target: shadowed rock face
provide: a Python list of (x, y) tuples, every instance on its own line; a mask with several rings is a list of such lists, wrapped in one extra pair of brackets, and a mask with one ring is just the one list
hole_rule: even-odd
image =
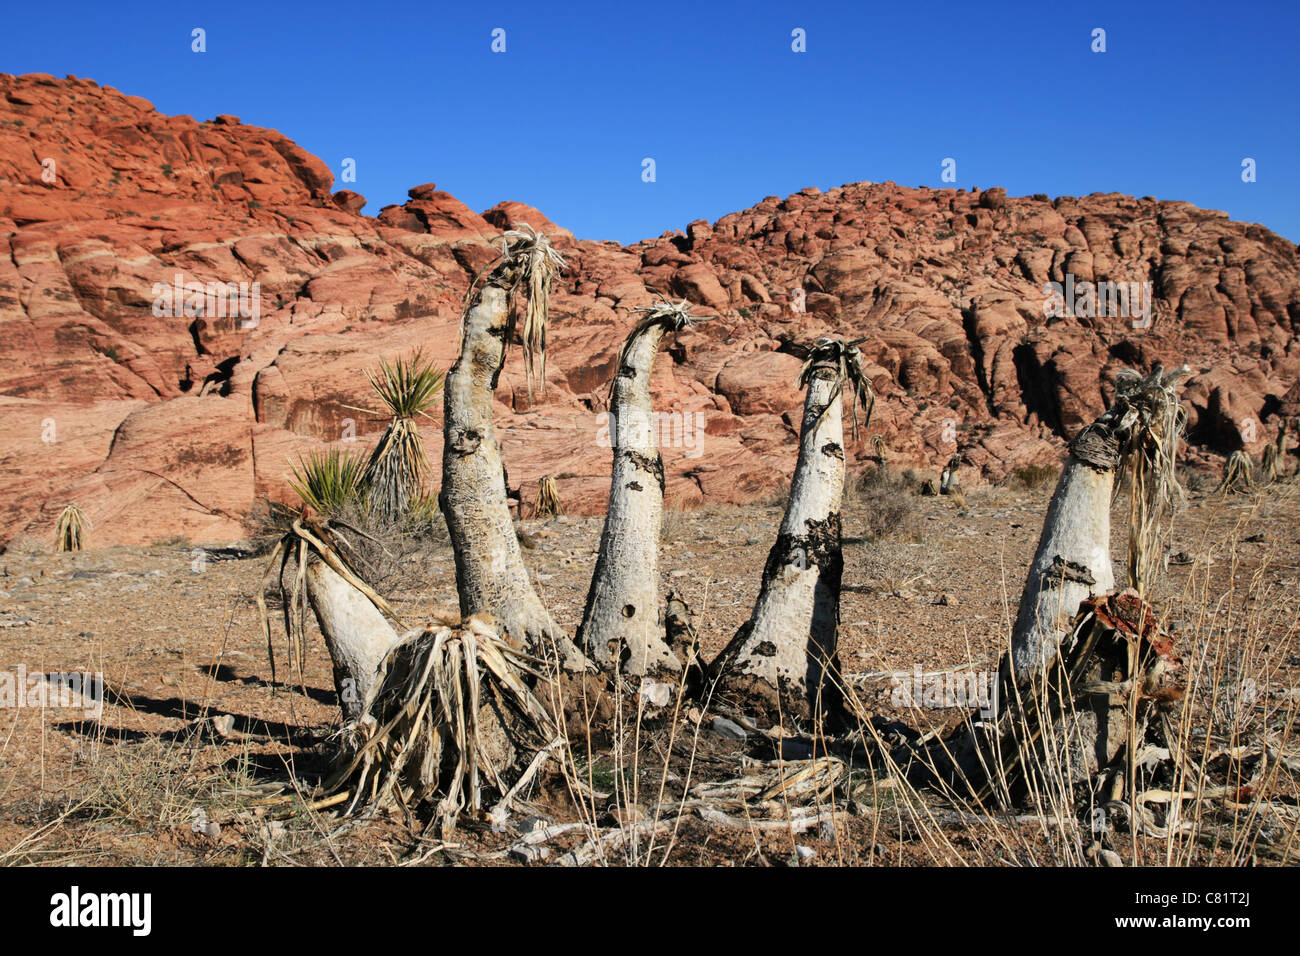
[[(433, 184), (414, 187), (407, 203), (363, 216), (364, 196), (331, 189), (336, 172), (280, 134), (223, 116), (207, 122), (160, 115), (145, 101), (82, 79), (0, 75), (0, 480), (0, 541), (51, 533), (58, 510), (75, 499), (94, 523), (88, 546), (182, 537), (208, 543), (245, 537), (243, 521), (259, 497), (290, 498), (283, 474), (299, 452), (354, 435), (359, 448), (374, 444), (385, 422), (347, 406), (373, 407), (363, 370), (378, 358), (421, 347), (444, 367), (455, 357), (461, 298), (504, 226), (523, 221), (552, 233), (571, 264), (553, 299), (547, 391), (530, 407), (519, 362), (511, 359), (501, 377), (497, 415), (505, 463), (528, 502), (542, 473), (556, 475), (566, 510), (596, 512), (606, 504), (610, 456), (599, 416), (632, 308), (661, 294), (687, 298), (720, 317), (670, 341), (652, 377), (668, 502), (745, 501), (771, 494), (793, 469), (801, 397), (794, 383), (800, 363), (784, 342), (867, 336), (860, 349), (880, 399), (871, 428), (846, 448), (849, 467), (873, 454), (870, 435), (884, 435), (892, 464), (938, 469), (959, 449), (969, 470), (995, 480), (1021, 464), (1061, 459), (1065, 440), (1103, 410), (1115, 366), (1188, 363), (1198, 372), (1185, 389), (1195, 456), (1245, 447), (1257, 455), (1296, 400), (1300, 371), (1300, 258), (1294, 245), (1262, 228), (1186, 204), (1108, 194), (1049, 200), (862, 183), (803, 192), (630, 246), (575, 239), (528, 205), (507, 201), (479, 215)], [(1150, 315), (1091, 315), (1079, 282), (1150, 282)], [(1052, 281), (1075, 293), (1073, 314), (1044, 317)], [(219, 301), (207, 283), (234, 283), (245, 298)], [(424, 432), (432, 462), (441, 456), (439, 427), (432, 421)]]

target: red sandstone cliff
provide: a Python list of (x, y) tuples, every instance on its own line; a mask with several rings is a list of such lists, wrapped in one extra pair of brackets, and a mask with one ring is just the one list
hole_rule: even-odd
[[(793, 469), (799, 361), (783, 345), (827, 334), (868, 338), (862, 349), (880, 399), (870, 433), (884, 435), (897, 462), (935, 467), (960, 448), (972, 472), (997, 480), (1017, 465), (1057, 458), (1065, 438), (1101, 410), (1114, 366), (1190, 363), (1197, 373), (1186, 390), (1194, 458), (1245, 446), (1257, 454), (1284, 414), (1300, 415), (1300, 260), (1296, 246), (1263, 228), (1182, 203), (1104, 194), (1054, 200), (860, 183), (802, 192), (632, 246), (577, 240), (530, 207), (507, 201), (479, 215), (432, 184), (412, 188), (409, 201), (366, 218), (357, 193), (334, 192), (328, 167), (278, 133), (223, 116), (206, 122), (160, 115), (145, 101), (82, 79), (0, 76), (0, 544), (22, 535), (48, 536), (61, 506), (75, 500), (94, 522), (90, 544), (137, 543), (179, 536), (208, 543), (245, 537), (243, 521), (261, 497), (287, 498), (286, 463), (302, 451), (354, 431), (361, 445), (375, 441), (384, 424), (348, 407), (371, 405), (363, 370), (377, 359), (420, 346), (443, 366), (453, 358), (461, 297), (504, 226), (524, 220), (554, 234), (572, 265), (553, 301), (549, 387), (540, 405), (529, 409), (517, 360), (503, 373), (498, 417), (509, 474), (527, 485), (544, 473), (559, 475), (561, 495), (573, 510), (600, 510), (605, 500), (610, 453), (597, 441), (606, 386), (632, 307), (652, 301), (649, 289), (690, 299), (720, 318), (676, 339), (656, 367), (657, 408), (705, 426), (664, 450), (670, 501), (742, 501), (771, 493)], [(1150, 282), (1152, 316), (1044, 316), (1045, 283), (1110, 281)], [(181, 283), (258, 283), (256, 316), (167, 309), (178, 275)], [(435, 462), (441, 437), (433, 424), (425, 432)], [(849, 458), (873, 455), (865, 434)], [(807, 312), (793, 310), (794, 289), (802, 289)]]

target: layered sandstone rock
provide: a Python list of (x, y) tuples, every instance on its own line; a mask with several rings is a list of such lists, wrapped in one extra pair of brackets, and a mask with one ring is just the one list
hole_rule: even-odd
[[(600, 437), (608, 382), (633, 309), (660, 294), (688, 298), (713, 319), (670, 341), (653, 377), (670, 502), (745, 501), (772, 495), (793, 469), (798, 405), (796, 343), (824, 335), (858, 338), (879, 400), (871, 427), (849, 446), (850, 467), (873, 455), (870, 436), (883, 435), (895, 463), (936, 469), (959, 449), (975, 474), (997, 481), (1018, 465), (1060, 458), (1064, 440), (1103, 410), (1116, 367), (1189, 362), (1197, 373), (1186, 389), (1194, 457), (1213, 458), (1242, 445), (1257, 455), (1285, 414), (1296, 415), (1300, 362), (1300, 260), (1295, 246), (1265, 229), (1183, 203), (1106, 194), (1048, 199), (861, 183), (765, 199), (752, 208), (629, 247), (577, 239), (533, 208), (508, 200), (479, 215), (431, 183), (411, 188), (408, 202), (363, 217), (364, 196), (333, 187), (330, 169), (280, 134), (224, 115), (207, 122), (160, 115), (145, 101), (82, 79), (0, 75), (0, 542), (48, 534), (59, 508), (75, 500), (93, 521), (92, 546), (182, 537), (205, 543), (240, 538), (260, 498), (288, 498), (287, 465), (306, 449), (353, 437), (365, 449), (382, 431), (363, 372), (377, 360), (419, 347), (444, 366), (454, 355), (461, 299), (503, 229), (521, 221), (555, 235), (571, 266), (553, 298), (547, 389), (530, 403), (518, 361), (507, 362), (497, 416), (506, 463), (526, 502), (540, 475), (555, 474), (568, 509), (595, 512), (606, 500), (610, 450)], [(1074, 314), (1044, 315), (1049, 285), (1106, 282), (1150, 282), (1149, 311), (1097, 316), (1074, 296)], [(440, 456), (438, 424), (425, 428), (432, 461)]]

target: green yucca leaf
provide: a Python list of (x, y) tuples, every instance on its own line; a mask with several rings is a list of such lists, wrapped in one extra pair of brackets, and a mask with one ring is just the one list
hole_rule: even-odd
[(292, 467), (293, 475), (289, 483), (305, 504), (321, 515), (326, 517), (340, 514), (350, 505), (360, 504), (364, 496), (362, 492), (363, 463), (360, 456), (343, 453), (336, 449), (312, 452)]
[(378, 373), (367, 372), (368, 380), (394, 418), (410, 418), (424, 414), (435, 404), (436, 397), (443, 387), (443, 375), (422, 359), (421, 352), (417, 350), (413, 355), (399, 359), (392, 364), (381, 359)]

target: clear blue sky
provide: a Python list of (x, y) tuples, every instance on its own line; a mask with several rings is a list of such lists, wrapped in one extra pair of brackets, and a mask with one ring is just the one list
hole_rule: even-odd
[[(82, 75), (151, 100), (161, 111), (208, 119), (222, 112), (282, 131), (340, 171), (345, 156), (357, 161), (356, 190), (369, 197), (368, 213), (405, 198), (408, 187), (433, 180), (479, 211), (507, 198), (530, 203), (582, 237), (634, 240), (752, 205), (763, 197), (863, 180), (939, 186), (942, 159), (955, 158), (958, 187), (1003, 185), (1012, 194), (1112, 191), (1186, 200), (1300, 239), (1300, 2), (1267, 2), (972, 3), (562, 2), (401, 3), (372, 0), (190, 4), (74, 2), (6, 4), (0, 34), (0, 71)], [(191, 29), (206, 29), (207, 53), (191, 53)], [(1257, 182), (1242, 183), (1241, 162), (1248, 156), (1257, 162)], [(1106, 30), (1106, 53), (1091, 52), (1093, 28)], [(506, 30), (506, 53), (491, 52), (491, 31)], [(807, 53), (791, 51), (793, 29), (805, 29)], [(655, 159), (657, 182), (642, 182), (642, 159)]]

